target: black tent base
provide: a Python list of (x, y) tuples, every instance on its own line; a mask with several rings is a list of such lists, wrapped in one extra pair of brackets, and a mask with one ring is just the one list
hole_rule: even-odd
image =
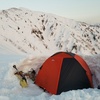
[(100, 89), (100, 85), (99, 84), (97, 88)]

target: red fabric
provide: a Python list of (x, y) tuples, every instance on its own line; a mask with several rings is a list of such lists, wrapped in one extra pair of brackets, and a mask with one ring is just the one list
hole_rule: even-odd
[(55, 55), (46, 60), (43, 65), (41, 70), (39, 72), (36, 78), (36, 79), (35, 83), (39, 86), (45, 89), (49, 92), (53, 94), (56, 94), (57, 92), (59, 80), (61, 68), (63, 58), (67, 58), (65, 57), (70, 58), (71, 58), (71, 56), (67, 54), (62, 52), (62, 53)]
[(36, 84), (37, 84), (45, 89), (49, 92), (53, 94), (56, 94), (58, 83), (60, 71), (62, 60), (58, 59), (55, 60), (55, 59), (51, 57), (50, 59), (43, 64), (42, 68), (39, 72), (37, 77), (36, 78)]

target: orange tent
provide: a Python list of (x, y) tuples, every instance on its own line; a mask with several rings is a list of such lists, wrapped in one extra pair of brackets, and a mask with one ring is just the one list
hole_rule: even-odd
[(43, 64), (41, 68), (36, 77), (35, 84), (36, 84), (49, 92), (53, 94), (61, 94), (59, 93), (64, 92), (66, 91), (80, 89), (93, 87), (92, 80), (92, 75), (90, 70), (88, 66), (84, 60), (79, 56), (75, 54), (66, 52), (59, 52), (55, 54), (48, 58)]

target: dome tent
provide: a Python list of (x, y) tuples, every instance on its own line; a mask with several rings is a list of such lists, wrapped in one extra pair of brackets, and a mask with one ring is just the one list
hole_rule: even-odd
[(38, 73), (36, 77), (35, 84), (36, 84), (40, 87), (53, 94), (61, 94), (59, 93), (64, 92), (66, 91), (80, 89), (93, 87), (92, 82), (92, 75), (88, 66), (84, 60), (79, 56), (75, 54), (66, 52), (59, 52), (57, 53), (56, 53), (47, 59), (43, 64)]

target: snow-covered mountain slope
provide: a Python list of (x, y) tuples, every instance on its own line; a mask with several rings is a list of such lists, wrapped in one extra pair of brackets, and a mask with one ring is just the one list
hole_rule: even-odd
[(61, 17), (56, 15), (39, 12), (31, 11), (27, 9), (23, 8), (10, 8), (12, 9), (4, 10), (0, 11), (0, 51), (2, 50), (3, 54), (4, 53), (7, 51), (15, 53), (32, 54), (38, 55), (42, 54), (44, 55), (50, 53), (48, 54), (54, 53), (57, 51), (65, 51), (77, 53), (86, 54), (100, 54), (100, 25), (89, 25), (83, 22), (77, 22), (73, 20)]

